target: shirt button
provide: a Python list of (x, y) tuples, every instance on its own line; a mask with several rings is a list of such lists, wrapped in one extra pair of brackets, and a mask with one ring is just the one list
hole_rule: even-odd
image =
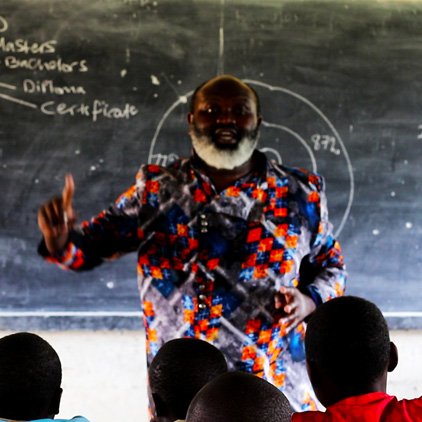
[(200, 296), (199, 294), (199, 300), (204, 301), (205, 301), (207, 297), (205, 295), (201, 294)]
[(204, 289), (205, 291), (205, 286), (206, 285), (203, 284), (199, 285), (199, 290), (203, 291)]
[(198, 307), (201, 309), (205, 309), (206, 308), (206, 304), (202, 303), (199, 303)]

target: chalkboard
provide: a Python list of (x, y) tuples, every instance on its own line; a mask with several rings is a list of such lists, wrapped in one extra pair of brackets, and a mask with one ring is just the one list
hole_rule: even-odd
[(422, 241), (422, 94), (422, 1), (388, 1), (212, 0), (70, 0), (66, 2), (50, 0), (2, 0), (0, 7), (0, 177), (2, 201), (0, 212), (0, 328), (18, 329), (41, 328), (137, 328), (141, 326), (134, 254), (85, 274), (65, 272), (44, 262), (35, 252), (40, 236), (36, 222), (36, 211), (41, 202), (61, 191), (65, 172), (71, 172), (76, 180), (75, 206), (82, 221), (106, 207), (132, 183), (139, 165), (148, 161), (161, 164), (191, 153), (185, 118), (192, 90), (203, 81), (219, 73), (230, 73), (248, 81), (261, 97), (264, 120), (260, 147), (271, 157), (290, 166), (304, 166), (326, 176), (330, 216), (344, 251), (349, 274), (348, 293), (364, 296), (376, 302), (389, 318), (392, 327), (422, 327), (421, 251)]

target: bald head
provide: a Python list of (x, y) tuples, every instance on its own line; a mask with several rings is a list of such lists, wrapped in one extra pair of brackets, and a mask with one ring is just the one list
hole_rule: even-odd
[(207, 384), (195, 397), (189, 407), (186, 422), (230, 422), (234, 421), (251, 422), (286, 422), (291, 420), (292, 411), (289, 402), (282, 392), (268, 382), (254, 375), (240, 372), (231, 372), (220, 376)]
[(259, 97), (256, 91), (248, 84), (244, 82), (240, 79), (234, 76), (226, 74), (227, 75), (220, 75), (216, 77), (210, 79), (204, 82), (197, 87), (192, 95), (190, 105), (190, 111), (193, 112), (195, 107), (196, 100), (199, 95), (207, 94), (211, 91), (224, 93), (233, 88), (233, 87), (237, 87), (239, 91), (252, 96), (256, 106), (256, 112), (258, 116), (261, 110)]

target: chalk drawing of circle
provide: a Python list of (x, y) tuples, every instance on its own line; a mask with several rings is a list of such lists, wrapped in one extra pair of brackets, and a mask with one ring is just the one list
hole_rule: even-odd
[(0, 16), (0, 33), (2, 32), (6, 32), (8, 29), (8, 23), (7, 21), (4, 17)]
[[(263, 120), (262, 127), (275, 128), (288, 133), (294, 137), (304, 148), (308, 154), (313, 167), (311, 168), (313, 172), (318, 172), (316, 159), (311, 147), (307, 143), (299, 134), (287, 127), (280, 125), (269, 123)], [(283, 164), (283, 159), (280, 151), (274, 148), (270, 147), (261, 147), (260, 150), (268, 155), (270, 159), (274, 159), (276, 161), (280, 164)], [(270, 156), (273, 155), (273, 157)]]
[[(321, 110), (306, 98), (288, 89), (270, 85), (260, 81), (245, 79), (244, 81), (252, 86), (258, 91), (258, 95), (266, 101), (275, 103), (265, 111), (265, 119), (262, 124), (261, 131), (260, 149), (277, 162), (305, 168), (323, 174), (328, 186), (336, 186), (337, 190), (329, 196), (331, 190), (327, 189), (331, 219), (336, 229), (334, 235), (338, 236), (343, 229), (351, 210), (354, 194), (354, 180), (352, 167), (347, 150), (339, 134), (334, 126)], [(155, 130), (150, 146), (148, 162), (165, 166), (180, 156), (189, 156), (191, 149), (190, 141), (187, 135), (186, 114), (188, 110), (188, 100), (194, 91), (190, 91), (177, 99), (164, 113)], [(316, 148), (312, 143), (312, 136), (317, 133), (322, 133), (333, 138), (336, 145), (335, 153), (326, 148)], [(340, 179), (343, 185), (337, 187)]]

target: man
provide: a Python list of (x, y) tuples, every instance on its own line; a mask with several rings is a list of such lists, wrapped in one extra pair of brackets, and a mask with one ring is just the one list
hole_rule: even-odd
[[(60, 360), (57, 354), (50, 344), (36, 334), (22, 332), (6, 336), (0, 339), (0, 421), (10, 422), (15, 421), (66, 422), (62, 419), (54, 419), (55, 415), (59, 413), (59, 409), (62, 391), (61, 387), (62, 373)], [(70, 420), (74, 422), (89, 422), (84, 418), (80, 416)]]
[(283, 393), (267, 381), (253, 375), (240, 372), (230, 372), (214, 379), (199, 391), (190, 405), (187, 413), (186, 422), (231, 422), (235, 421), (248, 422), (290, 422), (292, 413), (291, 406)]
[(375, 304), (359, 297), (345, 296), (332, 300), (320, 306), (311, 317), (306, 335), (306, 357), (309, 375), (318, 398), (326, 408), (326, 412), (314, 411), (293, 414), (292, 422), (344, 422), (348, 421), (371, 422), (391, 421), (410, 422), (422, 421), (422, 398), (398, 400), (395, 396), (386, 394), (387, 374), (396, 368), (398, 361), (398, 354), (396, 346), (390, 340), (387, 323), (382, 313)]
[(71, 176), (67, 176), (62, 196), (46, 203), (39, 210), (38, 221), (45, 240), (39, 250), (47, 259), (74, 270), (88, 269), (123, 253), (138, 250), (139, 285), (143, 307), (149, 363), (164, 342), (177, 337), (194, 337), (208, 340), (224, 352), (230, 367), (257, 374), (282, 389), (295, 409), (305, 409), (314, 407), (313, 395), (305, 370), (303, 341), (305, 329), (304, 319), (321, 303), (344, 292), (345, 272), (339, 244), (332, 237), (331, 226), (328, 221), (323, 181), (319, 176), (301, 170), (282, 167), (270, 162), (256, 148), (261, 120), (258, 96), (251, 87), (234, 77), (224, 75), (212, 79), (200, 86), (193, 95), (188, 121), (193, 147), (193, 157), (179, 160), (165, 168), (154, 165), (143, 165), (137, 176), (137, 183), (122, 195), (113, 206), (79, 228), (75, 228), (75, 213), (72, 206), (74, 184)]

